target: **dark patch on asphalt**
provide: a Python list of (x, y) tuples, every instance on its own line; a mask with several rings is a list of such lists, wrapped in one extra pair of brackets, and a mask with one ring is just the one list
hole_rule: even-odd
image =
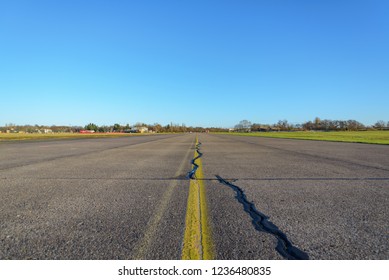
[(200, 152), (200, 148), (201, 144), (202, 143), (198, 142), (195, 148), (198, 154), (198, 156), (191, 160), (191, 164), (193, 165), (193, 169), (192, 170), (188, 172), (187, 179), (196, 179), (195, 176), (197, 170), (199, 166), (196, 164), (196, 160), (202, 157), (203, 154)]
[(252, 219), (252, 223), (256, 230), (272, 234), (278, 241), (276, 249), (284, 258), (291, 260), (308, 260), (309, 258), (308, 254), (299, 249), (292, 244), (284, 233), (275, 225), (269, 221), (269, 217), (257, 210), (254, 204), (248, 201), (246, 196), (243, 190), (239, 187), (229, 182), (221, 177), (217, 175), (216, 176), (219, 182), (229, 187), (235, 191), (237, 200), (243, 205), (244, 211), (248, 213)]

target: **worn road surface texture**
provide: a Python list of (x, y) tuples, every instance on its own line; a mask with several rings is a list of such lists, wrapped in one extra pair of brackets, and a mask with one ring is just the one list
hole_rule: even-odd
[[(191, 162), (194, 158), (196, 134), (127, 137), (123, 138), (9, 142), (0, 143), (0, 259), (181, 259), (185, 233), (190, 180), (187, 175), (193, 168)], [(211, 234), (215, 259), (389, 259), (389, 146), (218, 135), (199, 134), (202, 176), (193, 176), (205, 186), (206, 203), (207, 229)]]

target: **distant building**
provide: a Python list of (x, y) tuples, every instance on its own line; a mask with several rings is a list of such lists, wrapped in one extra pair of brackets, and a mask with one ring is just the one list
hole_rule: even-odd
[(53, 133), (52, 129), (38, 129), (34, 131), (37, 133), (44, 134)]
[(130, 132), (133, 133), (147, 133), (149, 132), (147, 127), (134, 127), (132, 128), (131, 128)]

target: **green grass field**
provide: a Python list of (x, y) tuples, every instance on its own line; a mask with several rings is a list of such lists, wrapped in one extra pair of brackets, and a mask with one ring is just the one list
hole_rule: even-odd
[(10, 141), (33, 140), (38, 140), (61, 139), (76, 139), (105, 138), (128, 137), (139, 135), (148, 135), (146, 134), (140, 134), (118, 133), (95, 133), (91, 134), (69, 133), (54, 133), (50, 134), (26, 133), (0, 133), (0, 141)]
[(298, 131), (300, 132), (262, 132), (240, 133), (224, 133), (230, 135), (252, 136), (261, 137), (284, 138), (291, 139), (315, 140), (324, 141), (349, 142), (358, 143), (381, 144), (389, 145), (389, 131), (353, 131), (331, 132)]

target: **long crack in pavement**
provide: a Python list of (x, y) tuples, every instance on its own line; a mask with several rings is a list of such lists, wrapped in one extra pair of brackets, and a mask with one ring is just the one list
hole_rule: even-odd
[(237, 200), (243, 205), (244, 211), (248, 213), (252, 219), (252, 223), (256, 230), (268, 233), (272, 235), (277, 239), (277, 243), (276, 250), (285, 258), (291, 260), (308, 260), (309, 258), (308, 254), (299, 249), (292, 244), (284, 233), (275, 225), (269, 221), (269, 217), (257, 210), (254, 204), (248, 201), (246, 196), (243, 190), (239, 187), (227, 181), (218, 175), (215, 175), (219, 182), (229, 187), (235, 191)]

